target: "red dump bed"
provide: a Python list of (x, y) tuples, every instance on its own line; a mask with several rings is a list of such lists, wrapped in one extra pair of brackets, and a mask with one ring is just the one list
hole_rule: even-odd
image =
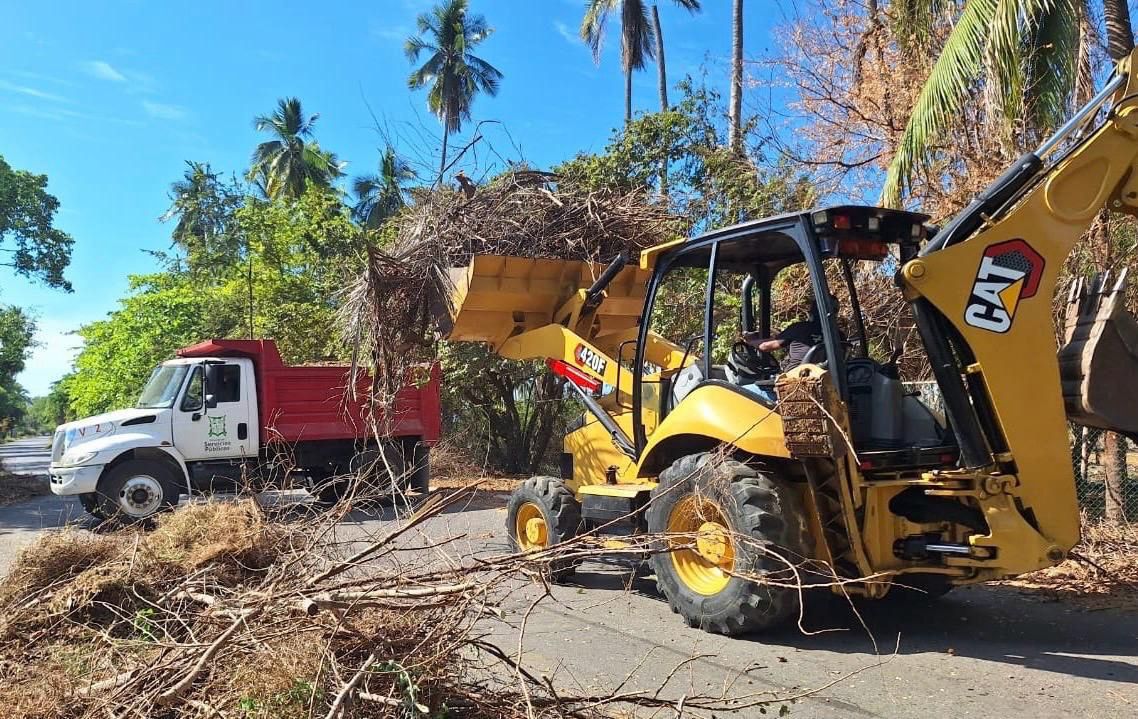
[[(258, 407), (262, 441), (283, 440), (289, 442), (367, 437), (371, 434), (367, 403), (370, 379), (364, 372), (359, 373), (355, 399), (347, 399), (345, 391), (350, 380), (350, 368), (345, 366), (285, 366), (273, 340), (212, 339), (177, 351), (179, 357), (245, 357), (253, 360), (258, 396)], [(426, 384), (405, 388), (399, 392), (393, 409), (375, 419), (381, 436), (417, 437), (431, 444), (439, 438), (441, 417), (440, 400), (440, 369), (434, 364)]]

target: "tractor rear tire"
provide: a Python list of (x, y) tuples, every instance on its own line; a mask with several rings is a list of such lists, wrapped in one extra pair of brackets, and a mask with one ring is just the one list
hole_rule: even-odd
[[(692, 627), (730, 636), (772, 630), (792, 619), (800, 608), (800, 589), (773, 586), (736, 576), (773, 574), (776, 581), (794, 585), (795, 577), (785, 562), (762, 551), (765, 547), (797, 566), (811, 557), (811, 541), (806, 517), (794, 487), (774, 474), (731, 459), (701, 453), (682, 457), (661, 473), (647, 509), (648, 530), (653, 534), (682, 532), (686, 535), (664, 543), (651, 557), (659, 588), (671, 606)], [(751, 542), (737, 542), (741, 535)]]
[[(565, 542), (577, 536), (582, 526), (581, 508), (573, 494), (565, 485), (564, 480), (549, 476), (536, 476), (523, 481), (511, 494), (507, 507), (506, 526), (513, 550), (521, 552), (535, 551)], [(562, 580), (573, 574), (579, 561), (560, 560), (549, 565), (549, 575), (552, 581)]]

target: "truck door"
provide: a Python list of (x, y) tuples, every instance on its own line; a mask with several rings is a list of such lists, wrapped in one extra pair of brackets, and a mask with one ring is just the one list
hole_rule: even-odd
[(188, 377), (173, 420), (174, 445), (188, 462), (212, 459), (230, 459), (257, 456), (256, 439), (251, 429), (251, 418), (252, 384), (243, 382), (243, 376), (249, 368), (248, 363), (240, 360), (210, 360), (194, 366)]

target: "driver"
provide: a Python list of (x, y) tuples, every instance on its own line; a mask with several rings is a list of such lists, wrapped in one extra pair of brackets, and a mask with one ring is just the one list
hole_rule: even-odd
[[(783, 372), (788, 372), (801, 364), (807, 353), (811, 348), (824, 342), (818, 309), (815, 300), (811, 298), (809, 304), (809, 320), (794, 322), (772, 338), (763, 338), (758, 331), (745, 332), (742, 339), (750, 346), (765, 353), (783, 349), (788, 353), (781, 364)], [(829, 299), (834, 312), (838, 309), (837, 298), (831, 294)], [(813, 359), (816, 363), (825, 359), (824, 349), (822, 355)]]

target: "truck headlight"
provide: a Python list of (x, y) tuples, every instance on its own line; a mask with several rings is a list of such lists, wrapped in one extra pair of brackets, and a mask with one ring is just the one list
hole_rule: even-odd
[(63, 466), (72, 466), (84, 464), (94, 458), (97, 454), (97, 452), (79, 452), (71, 454), (65, 454), (59, 463)]

